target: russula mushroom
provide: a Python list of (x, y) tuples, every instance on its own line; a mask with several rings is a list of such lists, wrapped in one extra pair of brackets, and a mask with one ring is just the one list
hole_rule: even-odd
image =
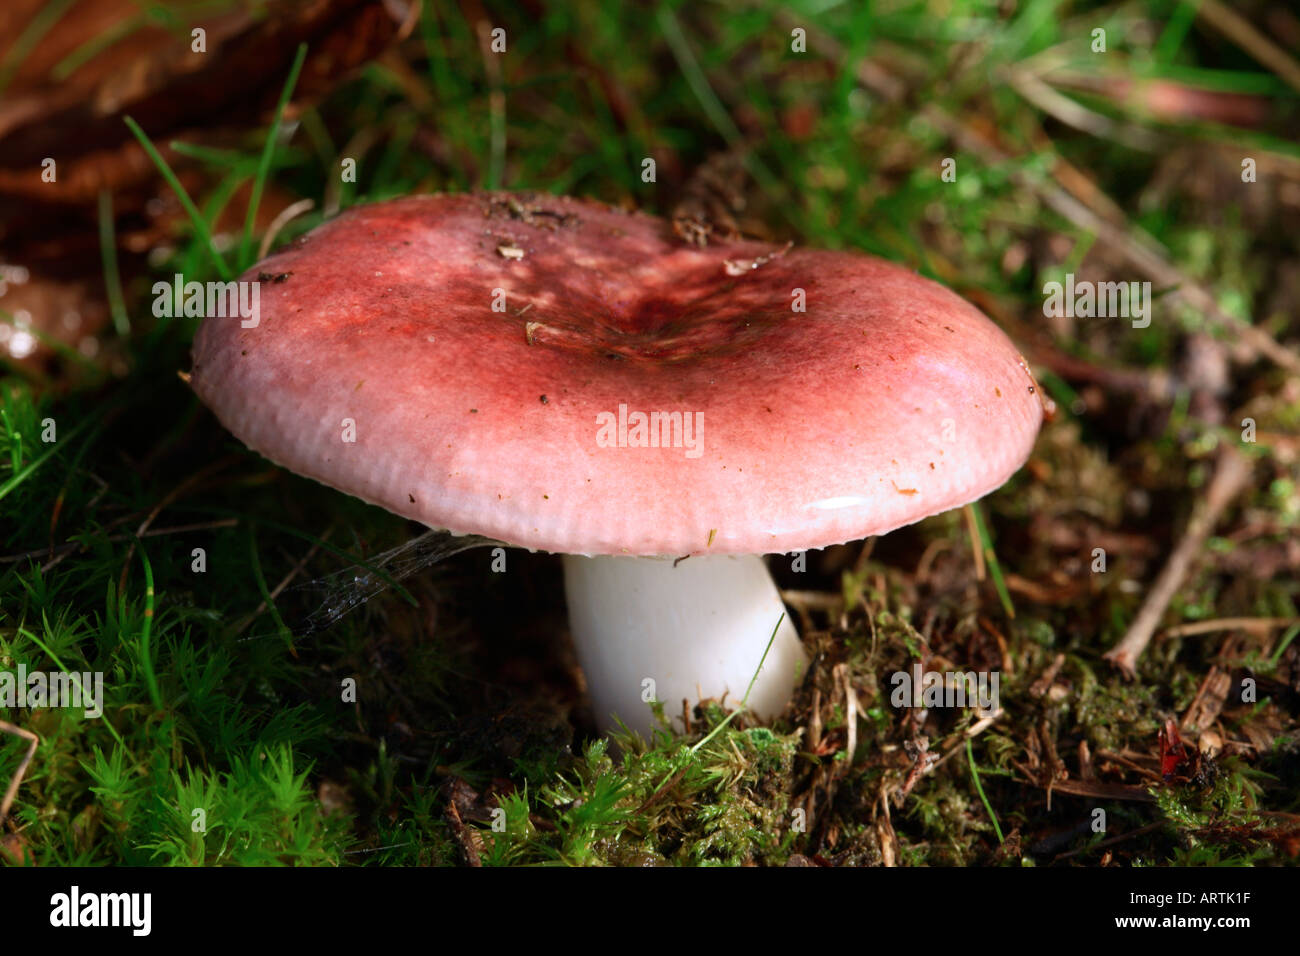
[(613, 714), (642, 732), (651, 726), (650, 692), (674, 715), (703, 696), (739, 703), (775, 630), (775, 640), (749, 699), (749, 709), (770, 717), (784, 708), (805, 658), (761, 555), (818, 548), (881, 533), (972, 501), (1001, 485), (1027, 458), (1041, 421), (1041, 403), (1022, 357), (995, 324), (950, 291), (897, 265), (854, 253), (803, 250), (748, 241), (698, 248), (680, 243), (663, 220), (573, 198), (501, 193), (413, 197), (349, 210), (275, 254), (244, 277), (275, 276), (260, 287), (260, 322), (207, 317), (195, 339), (191, 385), (229, 431), (273, 462), (426, 525), (563, 555), (572, 630), (599, 724), (608, 728)]

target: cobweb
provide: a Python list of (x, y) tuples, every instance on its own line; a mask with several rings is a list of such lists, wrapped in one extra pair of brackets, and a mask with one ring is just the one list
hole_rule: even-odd
[(288, 626), (298, 636), (312, 635), (329, 627), (345, 616), (402, 581), (451, 556), (477, 547), (504, 546), (502, 542), (476, 535), (455, 535), (446, 531), (434, 529), (398, 546), (367, 559), (364, 564), (358, 564), (287, 589), (304, 606), (314, 606), (314, 610)]

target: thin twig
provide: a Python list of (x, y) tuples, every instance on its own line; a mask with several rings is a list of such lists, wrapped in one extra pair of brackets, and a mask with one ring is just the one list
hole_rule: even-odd
[[(139, 537), (144, 538), (236, 526), (240, 519), (230, 518), (207, 522), (202, 522), (147, 530), (142, 534), (125, 533), (111, 536), (99, 540), (105, 542), (114, 543)], [(0, 556), (0, 564), (11, 563), (34, 557), (45, 555), (59, 555), (87, 547), (85, 542), (73, 541), (57, 546), (52, 550), (46, 547), (4, 556)]]
[(265, 232), (260, 242), (257, 254), (257, 260), (265, 259), (272, 244), (285, 225), (293, 219), (311, 210), (314, 206), (314, 200), (306, 198), (289, 205), (279, 212), (272, 221)]
[(11, 734), (30, 741), (30, 746), (22, 759), (11, 780), (0, 803), (0, 826), (2, 826), (8, 815), (9, 811), (25, 773), (36, 751), (40, 738), (33, 732), (4, 721), (0, 721), (0, 732)]
[(449, 800), (447, 805), (446, 816), (453, 834), (462, 848), (469, 866), (475, 868), (482, 867), (481, 857), (474, 838), (475, 834), (463, 821), (454, 800)]
[[(159, 514), (193, 486), (230, 464), (234, 457), (226, 457), (210, 464), (189, 476), (169, 492), (150, 512), (138, 527), (133, 538), (143, 537), (150, 526)], [(125, 591), (127, 575), (137, 544), (133, 539), (123, 562), (118, 588), (119, 594)]]
[(843, 762), (843, 768), (845, 772), (852, 766), (857, 745), (858, 701), (847, 666), (842, 668), (839, 675), (843, 682), (847, 706), (845, 719), (847, 729), (846, 758)]
[(1201, 553), (1203, 544), (1227, 507), (1247, 485), (1252, 472), (1251, 461), (1233, 446), (1224, 443), (1220, 450), (1214, 473), (1204, 497), (1197, 502), (1185, 532), (1151, 587), (1139, 611), (1122, 640), (1106, 654), (1105, 658), (1130, 678), (1135, 677), (1137, 661), (1154, 634), (1165, 611), (1185, 579), (1196, 556)]
[(1300, 90), (1300, 64), (1282, 48), (1276, 45), (1239, 14), (1216, 0), (1201, 0), (1196, 9), (1197, 15), (1210, 23), (1249, 54), (1258, 62), (1270, 69), (1296, 90)]
[(1160, 829), (1165, 825), (1165, 821), (1159, 821), (1134, 830), (1112, 836), (1095, 844), (1059, 854), (1053, 860), (1060, 860), (1093, 850), (1114, 845), (1120, 842)]
[[(316, 554), (333, 533), (334, 526), (330, 526), (321, 536), (319, 541), (313, 544), (304, 556), (277, 585), (268, 595), (273, 602), (292, 581), (296, 577), (300, 574), (307, 564)], [(243, 633), (269, 606), (264, 599), (258, 606), (239, 626), (233, 633), (237, 636)]]
[(1023, 97), (1035, 106), (1067, 125), (1096, 137), (1120, 143), (1130, 148), (1152, 153), (1160, 147), (1162, 138), (1142, 128), (1118, 121), (1085, 107), (1077, 101), (1059, 92), (1031, 71), (1021, 68), (1010, 70), (1007, 76), (1009, 84)]
[(1191, 636), (1227, 630), (1242, 630), (1258, 633), (1262, 633), (1300, 623), (1300, 618), (1264, 618), (1236, 617), (1194, 622), (1167, 628), (1162, 632), (1161, 637), (1176, 637)]

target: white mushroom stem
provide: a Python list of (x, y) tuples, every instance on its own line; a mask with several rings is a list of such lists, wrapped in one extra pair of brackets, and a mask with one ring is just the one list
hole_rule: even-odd
[(662, 700), (666, 714), (680, 730), (683, 698), (692, 708), (700, 699), (724, 699), (729, 710), (740, 705), (779, 620), (781, 624), (750, 692), (747, 710), (770, 719), (783, 710), (804, 670), (807, 658), (766, 566), (759, 556), (700, 555), (683, 559), (564, 556), (566, 590), (571, 626), (579, 661), (584, 670), (597, 722), (602, 731), (614, 728), (614, 715), (647, 738), (655, 723), (649, 700)]

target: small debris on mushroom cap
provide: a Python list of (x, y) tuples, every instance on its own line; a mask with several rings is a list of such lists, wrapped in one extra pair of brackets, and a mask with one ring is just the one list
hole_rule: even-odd
[[(897, 265), (865, 255), (747, 242), (702, 248), (683, 245), (665, 220), (566, 197), (495, 193), (415, 197), (349, 210), (256, 267), (250, 275), (293, 276), (262, 287), (259, 325), (245, 329), (237, 319), (208, 318), (195, 339), (192, 387), (236, 436), (285, 467), (432, 526), (482, 534), (525, 547), (579, 554), (757, 553), (815, 548), (880, 533), (973, 500), (1002, 484), (1028, 457), (1044, 412), (1016, 348), (992, 322), (952, 292)], [(636, 415), (652, 420), (664, 443), (629, 441)], [(484, 243), (484, 219), (517, 236), (508, 244)], [(727, 262), (749, 266), (728, 275)]]

